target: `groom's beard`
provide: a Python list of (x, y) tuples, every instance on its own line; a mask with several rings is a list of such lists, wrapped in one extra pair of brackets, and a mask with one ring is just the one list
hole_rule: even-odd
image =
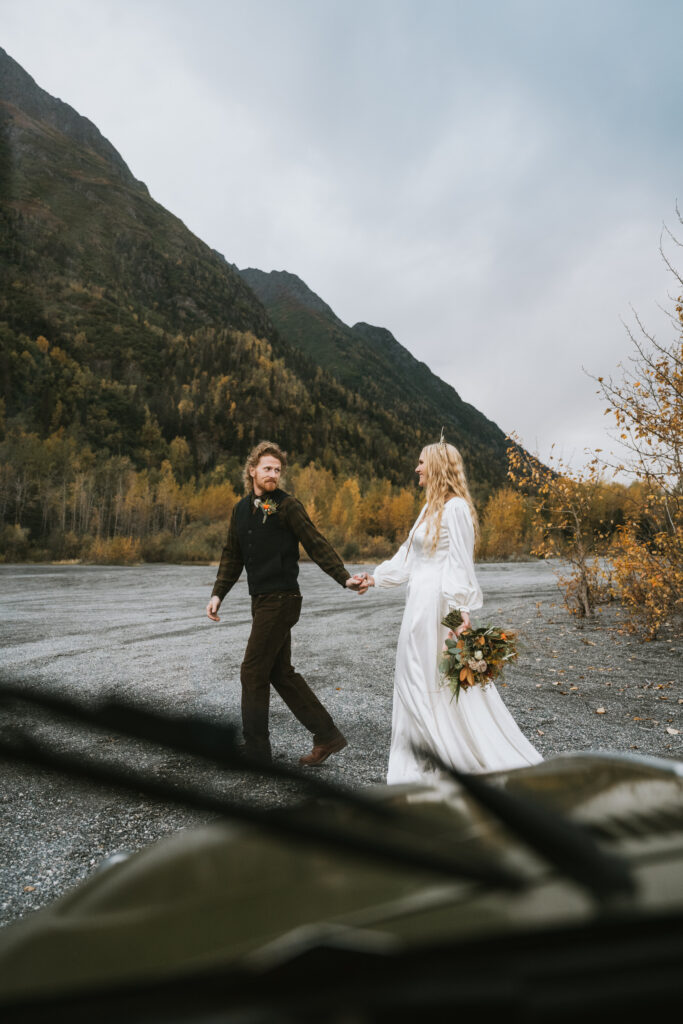
[[(278, 487), (278, 483), (273, 480), (269, 480), (264, 482), (259, 483), (258, 487), (261, 495), (271, 493)], [(257, 498), (259, 495), (254, 487), (254, 494)]]

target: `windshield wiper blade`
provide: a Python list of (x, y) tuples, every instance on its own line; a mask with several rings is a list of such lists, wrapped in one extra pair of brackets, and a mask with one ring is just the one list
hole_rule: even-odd
[(65, 698), (32, 693), (10, 686), (0, 687), (0, 700), (6, 702), (18, 699), (47, 710), (56, 711), (89, 725), (112, 727), (163, 747), (187, 750), (230, 768), (255, 771), (270, 778), (294, 781), (344, 805), (349, 805), (371, 815), (374, 828), (359, 830), (353, 822), (336, 824), (320, 815), (314, 818), (284, 810), (262, 810), (175, 781), (167, 782), (127, 768), (95, 760), (39, 743), (19, 728), (14, 728), (15, 739), (0, 737), (0, 754), (15, 761), (58, 770), (75, 777), (147, 794), (155, 799), (170, 801), (262, 827), (277, 834), (346, 849), (360, 855), (412, 868), (506, 889), (519, 889), (526, 880), (518, 873), (492, 861), (463, 859), (430, 847), (424, 835), (411, 829), (413, 823), (392, 808), (338, 786), (282, 766), (242, 761), (235, 748), (236, 729), (192, 717), (174, 718), (121, 705), (88, 709)]
[(231, 723), (220, 723), (195, 715), (172, 715), (113, 700), (107, 700), (88, 706), (63, 696), (42, 691), (36, 692), (14, 685), (0, 685), (0, 704), (18, 700), (83, 724), (116, 731), (127, 736), (210, 761), (223, 768), (258, 774), (267, 774), (273, 778), (295, 783), (314, 794), (346, 802), (377, 816), (393, 816), (393, 810), (386, 805), (322, 778), (318, 774), (295, 769), (283, 764), (272, 764), (255, 756), (245, 757), (240, 754), (238, 743), (238, 729)]
[(23, 733), (13, 742), (0, 737), (0, 757), (35, 767), (54, 769), (76, 778), (144, 794), (158, 800), (178, 804), (256, 826), (279, 837), (324, 845), (335, 850), (343, 849), (359, 856), (412, 869), (510, 890), (520, 889), (526, 881), (521, 876), (500, 865), (481, 861), (472, 863), (430, 848), (421, 842), (421, 837), (390, 830), (384, 835), (379, 827), (369, 836), (367, 832), (357, 833), (352, 824), (347, 826), (331, 823), (320, 817), (310, 818), (284, 810), (264, 810), (174, 782), (170, 783), (115, 765), (96, 761), (41, 745)]
[(591, 892), (602, 903), (635, 895), (635, 883), (628, 863), (622, 858), (601, 848), (585, 828), (534, 800), (507, 791), (486, 781), (481, 775), (464, 773), (444, 763), (433, 752), (426, 749), (416, 749), (416, 755), (431, 760), (442, 771), (458, 782), (477, 803), (484, 807), (513, 834), (563, 874)]

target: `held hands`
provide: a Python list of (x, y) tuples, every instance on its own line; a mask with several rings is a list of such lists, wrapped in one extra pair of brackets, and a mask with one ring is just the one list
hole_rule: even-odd
[(358, 573), (348, 579), (345, 585), (349, 588), (360, 594), (366, 593), (369, 587), (374, 586), (375, 584), (374, 578), (366, 572)]
[(220, 618), (217, 613), (221, 603), (221, 599), (216, 596), (212, 596), (206, 608), (207, 615), (212, 621), (219, 622)]

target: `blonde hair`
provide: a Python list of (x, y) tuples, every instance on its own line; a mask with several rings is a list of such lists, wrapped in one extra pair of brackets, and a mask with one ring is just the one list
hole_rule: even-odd
[(427, 536), (432, 533), (432, 551), (436, 550), (445, 503), (454, 496), (464, 499), (468, 506), (476, 538), (479, 529), (477, 514), (469, 490), (462, 457), (456, 447), (443, 441), (426, 446), (422, 453), (425, 470), (425, 495), (427, 506), (425, 521), (427, 529)]
[(245, 488), (245, 492), (248, 493), (253, 489), (253, 479), (249, 471), (256, 468), (261, 458), (268, 455), (280, 461), (282, 473), (281, 476), (281, 483), (285, 473), (287, 462), (287, 453), (281, 450), (276, 443), (263, 440), (252, 449), (247, 457), (244, 467), (243, 476)]

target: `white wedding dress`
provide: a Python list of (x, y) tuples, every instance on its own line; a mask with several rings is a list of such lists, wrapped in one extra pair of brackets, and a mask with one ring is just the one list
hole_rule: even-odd
[(387, 783), (438, 782), (439, 774), (430, 759), (415, 754), (414, 747), (434, 752), (443, 762), (462, 771), (475, 773), (516, 768), (537, 763), (543, 759), (521, 732), (493, 684), (463, 689), (457, 702), (447, 686), (442, 685), (438, 662), (448, 631), (440, 621), (453, 608), (472, 610), (482, 607), (482, 594), (476, 579), (473, 562), (474, 532), (468, 505), (462, 498), (453, 498), (445, 504), (436, 551), (431, 552), (432, 536), (427, 537), (423, 517), (419, 516), (406, 541), (393, 558), (380, 564), (374, 571), (375, 585), (380, 588), (408, 584), (406, 604), (398, 642), (395, 672), (391, 743)]

